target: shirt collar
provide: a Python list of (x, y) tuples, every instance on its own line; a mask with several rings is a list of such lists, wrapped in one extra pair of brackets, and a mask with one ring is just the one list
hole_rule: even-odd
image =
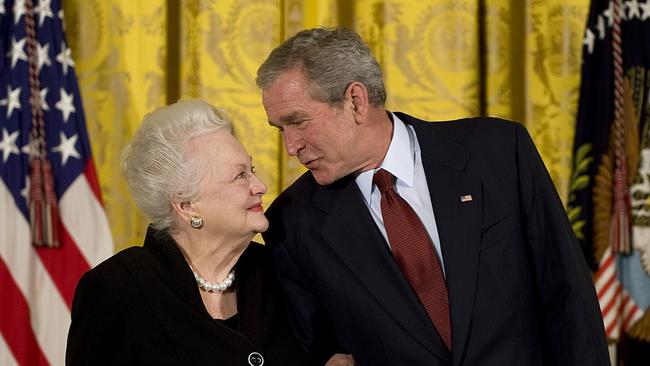
[[(393, 135), (385, 157), (379, 168), (363, 172), (358, 175), (355, 180), (361, 191), (366, 202), (370, 204), (370, 199), (373, 187), (372, 180), (375, 172), (379, 169), (384, 169), (391, 173), (398, 181), (410, 187), (413, 187), (414, 181), (414, 150), (411, 144), (411, 140), (406, 126), (396, 115), (391, 112), (393, 123)], [(409, 157), (407, 160), (403, 157)]]

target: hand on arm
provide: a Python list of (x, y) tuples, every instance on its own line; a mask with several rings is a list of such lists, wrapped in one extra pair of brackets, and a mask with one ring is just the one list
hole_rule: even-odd
[(325, 365), (326, 366), (354, 366), (355, 364), (353, 357), (351, 354), (343, 354), (337, 353), (330, 358)]

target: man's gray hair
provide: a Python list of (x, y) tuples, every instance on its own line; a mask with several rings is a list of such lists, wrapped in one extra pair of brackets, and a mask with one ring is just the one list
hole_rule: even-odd
[(143, 122), (124, 151), (122, 157), (122, 172), (137, 206), (150, 218), (154, 227), (160, 230), (169, 230), (173, 223), (173, 214), (172, 199), (180, 202), (193, 201), (199, 193), (199, 184), (206, 174), (207, 160), (198, 158), (196, 152), (186, 150), (187, 144), (191, 139), (225, 129), (231, 133), (232, 125), (225, 112), (201, 100), (183, 100), (168, 106), (158, 108), (144, 117)]
[(343, 101), (346, 88), (353, 82), (360, 82), (366, 86), (369, 94), (369, 102), (376, 106), (384, 106), (386, 95), (381, 67), (359, 35), (353, 31), (342, 27), (328, 29), (324, 28), (318, 28), (303, 30), (285, 41), (271, 52), (269, 56), (259, 68), (257, 73), (256, 84), (263, 90), (268, 89), (281, 74), (298, 67), (302, 69), (309, 83), (311, 97), (334, 106), (340, 106)]

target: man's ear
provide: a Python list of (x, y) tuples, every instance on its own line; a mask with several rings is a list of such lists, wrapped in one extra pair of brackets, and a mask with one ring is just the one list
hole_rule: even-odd
[(363, 83), (357, 82), (353, 82), (346, 88), (345, 97), (346, 102), (351, 104), (351, 110), (357, 122), (364, 121), (366, 118), (368, 111), (369, 104), (368, 93), (367, 89)]

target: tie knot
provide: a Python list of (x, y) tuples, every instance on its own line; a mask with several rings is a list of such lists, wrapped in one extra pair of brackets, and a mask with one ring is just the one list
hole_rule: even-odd
[(383, 169), (379, 169), (374, 175), (373, 178), (373, 182), (378, 188), (382, 194), (388, 190), (393, 189), (394, 181), (394, 176), (389, 172)]

